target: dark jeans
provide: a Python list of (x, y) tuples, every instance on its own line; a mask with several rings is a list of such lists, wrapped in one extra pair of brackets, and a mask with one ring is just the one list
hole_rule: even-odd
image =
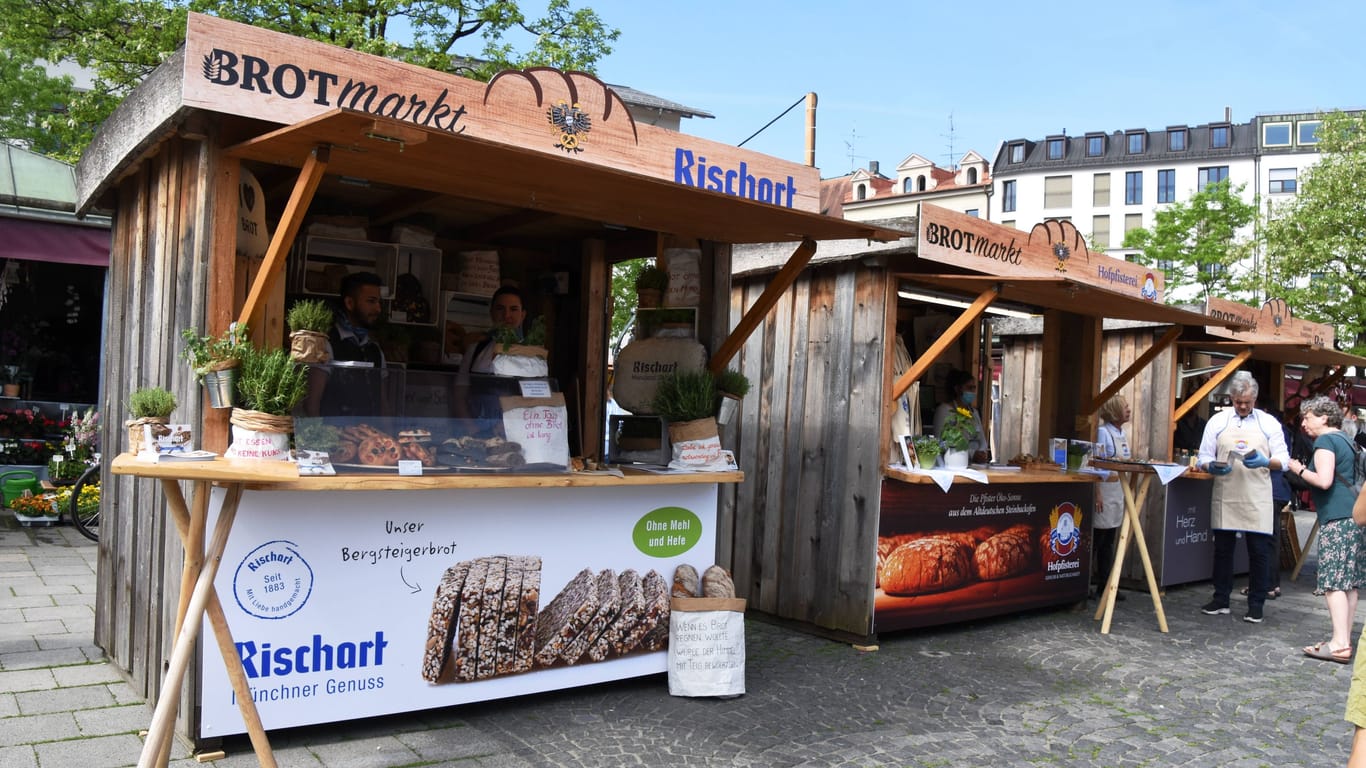
[(1119, 528), (1112, 528), (1104, 529), (1098, 528), (1093, 530), (1093, 554), (1095, 582), (1103, 591), (1114, 564), (1116, 553), (1116, 544)]
[[(1249, 579), (1248, 608), (1261, 608), (1270, 589), (1270, 563), (1273, 535), (1243, 531), (1249, 558)], [(1225, 606), (1229, 605), (1233, 582), (1233, 565), (1237, 531), (1216, 529), (1213, 532), (1215, 549), (1212, 578), (1214, 589), (1213, 602)]]
[(1268, 562), (1269, 580), (1268, 591), (1278, 589), (1281, 584), (1281, 557), (1283, 530), (1282, 509), (1290, 503), (1290, 499), (1273, 499), (1273, 528), (1271, 549)]

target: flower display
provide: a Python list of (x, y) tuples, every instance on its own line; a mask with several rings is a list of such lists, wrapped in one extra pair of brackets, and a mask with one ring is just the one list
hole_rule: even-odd
[(962, 451), (968, 449), (969, 442), (977, 433), (971, 413), (966, 407), (958, 406), (946, 418), (941, 432), (940, 437), (946, 448), (950, 450)]
[(9, 505), (16, 513), (30, 517), (53, 517), (58, 515), (55, 496), (47, 494), (14, 497), (10, 499)]

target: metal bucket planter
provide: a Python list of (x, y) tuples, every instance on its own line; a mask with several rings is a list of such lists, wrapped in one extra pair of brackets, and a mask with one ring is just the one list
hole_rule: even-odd
[(720, 400), (716, 422), (720, 425), (724, 425), (729, 424), (737, 412), (742, 401), (742, 399), (728, 393), (722, 393)]
[(229, 408), (235, 406), (236, 396), (235, 387), (237, 368), (233, 367), (209, 371), (204, 374), (203, 384), (208, 395), (210, 407), (215, 408)]

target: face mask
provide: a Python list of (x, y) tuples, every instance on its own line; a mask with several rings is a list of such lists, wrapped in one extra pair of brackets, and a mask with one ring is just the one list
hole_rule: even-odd
[(964, 404), (969, 406), (973, 404), (975, 400), (975, 392), (967, 391), (969, 392), (962, 392), (961, 399)]

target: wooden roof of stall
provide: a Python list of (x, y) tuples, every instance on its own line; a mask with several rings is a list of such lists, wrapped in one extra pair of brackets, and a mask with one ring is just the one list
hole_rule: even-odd
[(327, 174), (377, 184), (423, 191), (450, 198), (450, 204), (458, 205), (460, 200), (478, 201), (494, 218), (514, 215), (568, 216), (611, 227), (633, 228), (730, 243), (781, 242), (850, 238), (897, 239), (901, 234), (877, 227), (709, 191), (522, 148), (411, 125), (350, 110), (335, 110), (233, 146), (227, 154), (248, 160), (301, 168), (319, 147), (330, 148)]
[(204, 136), (209, 121), (238, 157), (277, 166), (257, 173), (266, 188), (288, 186), (278, 167), (301, 168), (315, 149), (333, 149), (320, 187), (331, 197), (363, 194), (373, 224), (423, 215), (441, 235), (468, 240), (511, 232), (526, 239), (600, 236), (609, 230), (625, 228), (732, 243), (899, 237), (898, 232), (820, 215), (818, 169), (635, 121), (619, 95), (593, 75), (542, 68), (503, 72), (487, 83), (192, 12), (183, 48), (149, 76), (104, 125), (78, 168), (79, 208), (88, 208), (175, 131)]

